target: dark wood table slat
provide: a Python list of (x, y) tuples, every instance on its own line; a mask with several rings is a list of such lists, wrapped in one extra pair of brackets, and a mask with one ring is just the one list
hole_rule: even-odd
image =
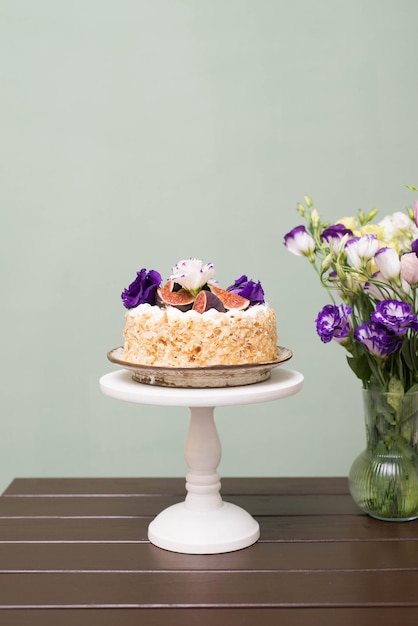
[(0, 574), (0, 605), (6, 608), (19, 607), (57, 607), (61, 606), (86, 607), (189, 607), (197, 603), (202, 607), (253, 606), (290, 607), (295, 605), (309, 607), (332, 606), (395, 606), (401, 604), (418, 607), (418, 571), (333, 572), (258, 572), (205, 572), (195, 571), (157, 572), (153, 571), (144, 573), (119, 572), (99, 573), (22, 573), (18, 575)]
[[(134, 496), (130, 495), (110, 496), (103, 495), (89, 496), (4, 496), (0, 499), (0, 517), (13, 516), (85, 516), (154, 516), (167, 507), (184, 500), (185, 494), (181, 496), (170, 496), (166, 495), (158, 496)], [(349, 495), (314, 495), (310, 494), (305, 496), (283, 495), (261, 495), (256, 494), (249, 496), (241, 495), (224, 497), (224, 500), (242, 507), (255, 516), (269, 515), (328, 515), (332, 514), (351, 515), (358, 514), (358, 509)]]
[[(261, 527), (261, 542), (299, 542), (320, 541), (325, 542), (348, 541), (360, 541), (364, 542), (418, 540), (418, 522), (398, 524), (381, 522), (364, 515), (309, 516), (255, 516)], [(10, 516), (0, 518), (0, 542), (38, 541), (49, 542), (61, 541), (80, 542), (120, 542), (147, 541), (149, 524), (153, 516), (107, 517), (23, 517), (15, 518)]]
[(223, 479), (222, 493), (225, 500), (242, 506), (259, 520), (262, 536), (256, 544), (240, 551), (214, 555), (186, 555), (162, 550), (148, 543), (147, 528), (154, 515), (169, 505), (184, 500), (184, 479), (145, 478), (87, 479), (23, 479), (15, 479), (0, 500), (0, 624), (7, 626), (48, 626), (52, 624), (86, 626), (127, 626), (140, 623), (148, 626), (209, 624), (283, 626), (306, 624), (310, 626), (386, 626), (398, 624), (405, 626), (418, 624), (418, 521), (406, 523), (379, 522), (361, 513), (351, 500), (346, 478), (239, 478)]
[(326, 608), (238, 608), (173, 608), (169, 609), (163, 608), (141, 609), (140, 615), (136, 608), (116, 609), (104, 609), (84, 608), (62, 610), (58, 609), (4, 609), (0, 611), (0, 622), (6, 626), (158, 626), (252, 626), (354, 626), (417, 626), (417, 607), (398, 607)]
[(54, 571), (59, 572), (73, 571), (136, 572), (193, 571), (197, 572), (224, 571), (230, 572), (251, 571), (309, 571), (414, 570), (418, 571), (418, 541), (404, 541), (402, 542), (390, 542), (382, 546), (382, 542), (294, 543), (258, 543), (246, 549), (224, 554), (206, 555), (190, 555), (164, 551), (147, 543), (93, 543), (77, 546), (71, 543), (56, 543), (52, 544), (38, 543), (0, 544), (0, 573), (17, 571), (26, 572)]
[[(136, 495), (177, 495), (181, 497), (185, 494), (185, 479), (176, 477), (162, 478), (113, 478), (109, 479), (99, 478), (16, 478), (5, 491), (3, 495)], [(324, 478), (308, 477), (297, 478), (293, 477), (287, 477), (278, 479), (273, 477), (227, 477), (222, 479), (222, 494), (227, 495), (309, 495), (349, 494), (347, 477), (328, 477)]]

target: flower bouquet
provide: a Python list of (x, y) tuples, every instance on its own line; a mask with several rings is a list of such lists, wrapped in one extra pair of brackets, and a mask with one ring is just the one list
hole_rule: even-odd
[(284, 236), (284, 245), (293, 254), (306, 257), (318, 275), (320, 282), (329, 292), (331, 303), (324, 306), (316, 318), (316, 332), (325, 344), (335, 340), (346, 350), (348, 364), (356, 376), (362, 381), (366, 426), (367, 448), (354, 462), (349, 475), (350, 489), (354, 499), (364, 511), (377, 518), (395, 520), (416, 519), (418, 515), (418, 329), (417, 302), (418, 270), (418, 200), (406, 212), (396, 212), (374, 223), (378, 211), (374, 209), (367, 214), (359, 210), (357, 216), (343, 218), (331, 224), (323, 222), (311, 199), (305, 195), (304, 204), (299, 203), (297, 209), (307, 225), (299, 225)]

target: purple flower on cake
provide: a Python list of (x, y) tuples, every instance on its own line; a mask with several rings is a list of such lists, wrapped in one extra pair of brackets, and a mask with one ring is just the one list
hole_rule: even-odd
[(155, 304), (156, 298), (156, 291), (160, 286), (162, 278), (158, 271), (152, 270), (148, 271), (143, 267), (137, 274), (136, 279), (122, 292), (121, 296), (124, 306), (129, 309), (137, 307), (138, 305), (147, 303), (153, 305)]
[(352, 310), (351, 307), (340, 304), (339, 306), (335, 305), (325, 305), (318, 315), (316, 322), (316, 329), (319, 336), (324, 343), (328, 343), (333, 339), (341, 340), (348, 335), (350, 328), (349, 316)]
[(284, 245), (289, 251), (298, 256), (305, 256), (312, 260), (313, 254), (316, 246), (315, 241), (311, 234), (306, 230), (305, 226), (301, 225), (296, 227), (284, 236)]
[(380, 323), (372, 321), (366, 321), (355, 329), (354, 334), (354, 338), (363, 345), (366, 350), (375, 357), (384, 358), (397, 351), (403, 341), (398, 335), (392, 332)]
[(256, 282), (249, 280), (246, 275), (242, 275), (242, 276), (235, 280), (234, 284), (228, 287), (227, 291), (237, 294), (249, 300), (251, 306), (258, 304), (262, 304), (265, 302), (264, 297), (264, 292), (262, 287), (260, 281)]
[(203, 264), (202, 260), (194, 258), (189, 258), (191, 259), (181, 261), (174, 266), (172, 270), (172, 275), (168, 278), (181, 285), (185, 289), (196, 295), (202, 288), (213, 276), (215, 272), (214, 267), (212, 263)]
[(409, 328), (416, 332), (418, 329), (418, 319), (416, 314), (412, 312), (411, 306), (406, 302), (395, 300), (383, 300), (376, 305), (376, 310), (371, 315), (371, 320), (384, 326), (389, 330), (398, 335), (404, 335)]

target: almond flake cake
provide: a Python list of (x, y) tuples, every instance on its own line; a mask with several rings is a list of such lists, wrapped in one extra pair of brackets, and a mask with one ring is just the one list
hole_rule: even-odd
[(166, 283), (162, 286), (161, 275), (155, 271), (139, 270), (136, 278), (122, 294), (123, 305), (127, 308), (124, 332), (124, 358), (128, 363), (160, 367), (179, 368), (270, 363), (278, 359), (276, 320), (275, 312), (264, 300), (264, 293), (260, 283), (249, 280), (244, 274), (226, 289), (221, 289), (213, 278), (214, 270), (212, 263), (205, 264), (197, 258), (178, 262)]

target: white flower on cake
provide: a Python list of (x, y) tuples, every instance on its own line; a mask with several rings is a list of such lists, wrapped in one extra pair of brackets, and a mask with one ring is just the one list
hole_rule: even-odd
[(181, 285), (185, 289), (196, 295), (209, 280), (214, 276), (215, 270), (212, 263), (203, 264), (202, 260), (194, 258), (189, 258), (191, 259), (181, 261), (174, 266), (172, 270), (172, 275), (168, 278)]

